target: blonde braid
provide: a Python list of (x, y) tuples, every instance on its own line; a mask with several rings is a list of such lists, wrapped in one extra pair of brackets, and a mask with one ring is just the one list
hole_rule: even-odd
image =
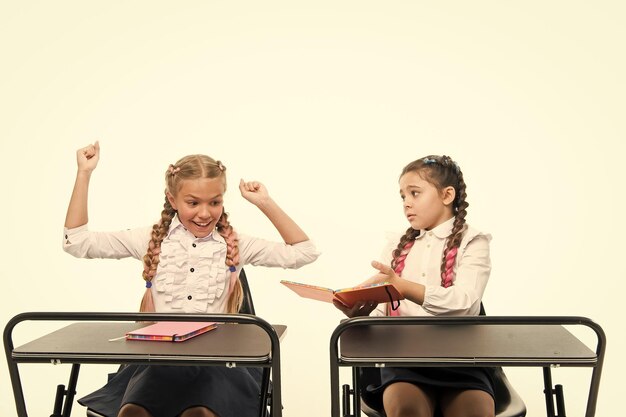
[(155, 312), (151, 289), (152, 285), (152, 279), (155, 277), (158, 264), (160, 260), (161, 244), (168, 232), (172, 220), (175, 214), (175, 212), (166, 195), (165, 199), (164, 208), (161, 213), (161, 220), (157, 223), (153, 225), (147, 252), (143, 257), (144, 269), (142, 274), (143, 278), (146, 282), (146, 289), (140, 305), (140, 312)]
[(243, 303), (243, 289), (236, 270), (239, 260), (238, 235), (228, 221), (228, 215), (224, 210), (221, 216), (217, 223), (216, 227), (218, 232), (225, 239), (227, 246), (226, 265), (228, 266), (231, 273), (231, 278), (229, 287), (230, 291), (229, 298), (227, 304), (227, 313), (238, 313)]

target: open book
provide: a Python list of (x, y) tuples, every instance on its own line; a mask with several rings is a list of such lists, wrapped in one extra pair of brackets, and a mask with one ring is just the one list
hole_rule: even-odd
[(186, 322), (167, 321), (163, 322), (157, 322), (151, 325), (126, 333), (126, 340), (168, 341), (173, 342), (181, 342), (209, 331), (216, 328), (216, 323), (212, 322)]
[(376, 301), (380, 303), (395, 302), (404, 298), (392, 284), (387, 282), (363, 286), (339, 289), (335, 290), (328, 288), (290, 281), (282, 280), (281, 283), (303, 297), (327, 302), (331, 302), (336, 299), (346, 306), (351, 308), (357, 301)]

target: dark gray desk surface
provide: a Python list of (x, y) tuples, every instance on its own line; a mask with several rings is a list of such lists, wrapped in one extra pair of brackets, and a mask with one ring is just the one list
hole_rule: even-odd
[[(162, 359), (197, 362), (202, 361), (212, 362), (216, 361), (251, 362), (259, 363), (268, 362), (270, 358), (271, 342), (264, 330), (257, 326), (249, 324), (219, 324), (216, 329), (183, 342), (132, 341), (122, 340), (108, 341), (124, 335), (127, 331), (146, 326), (149, 323), (109, 322), (80, 322), (74, 323), (14, 349), (12, 356), (16, 362), (48, 362), (54, 359), (64, 362), (79, 361), (98, 362), (102, 360), (113, 362), (118, 361), (149, 361)], [(285, 331), (287, 326), (273, 325), (280, 338)]]
[(561, 325), (479, 325), (465, 326), (443, 325), (397, 326), (376, 325), (353, 327), (345, 330), (340, 338), (340, 358), (343, 363), (369, 362), (374, 360), (378, 362), (403, 362), (410, 358), (411, 362), (460, 364), (479, 362), (511, 365), (532, 363), (561, 364), (571, 366), (587, 366), (595, 364), (598, 356)]

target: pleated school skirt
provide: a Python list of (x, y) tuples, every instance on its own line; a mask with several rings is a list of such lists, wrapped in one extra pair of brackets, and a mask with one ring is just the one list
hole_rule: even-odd
[[(490, 370), (486, 368), (466, 367), (451, 367), (443, 368), (439, 367), (403, 368), (386, 367), (380, 368), (381, 380), (380, 385), (370, 385), (365, 388), (362, 393), (364, 400), (376, 409), (383, 410), (383, 403), (382, 399), (385, 388), (396, 382), (408, 382), (420, 387), (430, 388), (437, 392), (447, 389), (459, 389), (464, 390), (468, 389), (485, 391), (491, 395), (495, 402), (494, 384)], [(440, 415), (440, 409), (435, 415)]]
[(262, 368), (241, 368), (182, 366), (162, 366), (128, 365), (115, 374), (110, 375), (108, 383), (98, 390), (78, 400), (78, 403), (108, 417), (116, 417), (122, 406), (129, 403), (144, 407), (155, 417), (176, 417), (189, 407), (204, 406), (221, 417), (255, 417), (259, 415)]

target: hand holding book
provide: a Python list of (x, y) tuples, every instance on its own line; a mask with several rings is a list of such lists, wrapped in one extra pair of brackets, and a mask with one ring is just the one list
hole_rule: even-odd
[(378, 303), (385, 302), (390, 302), (395, 303), (404, 298), (400, 292), (390, 283), (386, 282), (359, 286), (334, 290), (330, 288), (283, 280), (281, 283), (303, 297), (327, 302), (331, 302), (337, 306), (338, 304), (350, 309), (358, 305), (372, 304), (372, 310)]
[(333, 302), (334, 306), (348, 317), (350, 318), (355, 317), (365, 316), (369, 316), (372, 312), (377, 307), (379, 303), (374, 301), (360, 301), (356, 302), (353, 306), (349, 307), (346, 306), (338, 300), (334, 299)]

